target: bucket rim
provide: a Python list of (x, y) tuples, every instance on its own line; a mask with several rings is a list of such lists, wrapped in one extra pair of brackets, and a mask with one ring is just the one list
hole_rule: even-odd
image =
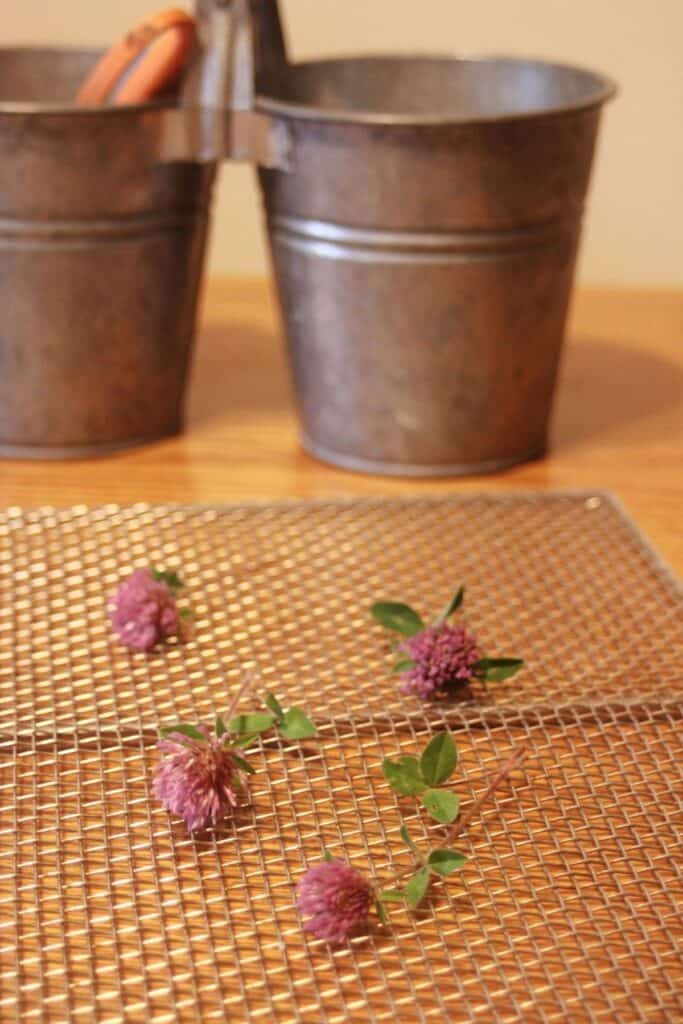
[[(169, 98), (138, 104), (123, 104), (119, 106), (78, 106), (74, 98), (74, 102), (41, 100), (0, 100), (0, 116), (53, 115), (89, 118), (107, 116), (121, 116), (173, 109), (177, 104), (173, 98)], [(26, 56), (30, 54), (39, 54), (46, 57), (71, 56), (75, 58), (92, 58), (93, 64), (105, 51), (102, 47), (61, 46), (19, 44), (0, 46), (0, 60), (7, 55)]]
[(593, 94), (576, 101), (533, 109), (490, 114), (478, 114), (459, 116), (453, 112), (415, 113), (403, 113), (319, 107), (291, 100), (283, 100), (259, 94), (257, 98), (257, 109), (262, 113), (299, 120), (381, 126), (477, 125), (522, 121), (567, 115), (600, 107), (615, 97), (619, 91), (617, 83), (607, 75), (581, 65), (526, 56), (513, 56), (501, 54), (468, 54), (409, 52), (337, 55), (294, 62), (291, 67), (323, 67), (350, 63), (363, 64), (385, 61), (407, 61), (473, 65), (500, 64), (533, 67), (581, 74), (594, 80), (595, 88)]
[[(308, 121), (385, 126), (470, 125), (531, 120), (570, 114), (602, 106), (618, 94), (620, 88), (612, 78), (585, 66), (527, 56), (513, 56), (502, 54), (458, 54), (409, 51), (325, 56), (294, 62), (291, 67), (321, 67), (350, 63), (367, 63), (398, 60), (405, 61), (474, 64), (503, 64), (543, 68), (583, 74), (595, 81), (595, 94), (584, 99), (561, 105), (551, 105), (539, 109), (486, 115), (458, 116), (452, 112), (425, 114), (368, 111), (337, 108), (325, 108), (260, 94), (256, 97), (256, 110), (266, 114)], [(139, 104), (126, 104), (118, 106), (78, 106), (76, 102), (0, 100), (0, 116), (61, 116), (68, 115), (81, 118), (129, 116), (133, 114), (152, 113), (177, 108), (177, 100), (171, 97)], [(61, 46), (19, 44), (0, 46), (0, 59), (7, 54), (25, 55), (31, 53), (59, 56), (66, 55), (96, 59), (104, 52), (101, 47)]]

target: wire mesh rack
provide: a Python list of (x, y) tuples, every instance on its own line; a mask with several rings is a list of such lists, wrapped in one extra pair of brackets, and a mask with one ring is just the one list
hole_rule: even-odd
[[(608, 495), (571, 494), (211, 507), (155, 507), (7, 510), (0, 523), (0, 1020), (269, 1021), (281, 1022), (412, 1021), (677, 1021), (683, 1015), (681, 821), (683, 603), (679, 586)], [(381, 777), (382, 758), (417, 751), (444, 725), (455, 733), (461, 757), (455, 784), (464, 808), (482, 792), (498, 764), (525, 741), (528, 758), (458, 843), (471, 859), (463, 872), (434, 888), (423, 911), (395, 911), (391, 931), (376, 928), (336, 951), (303, 934), (294, 906), (294, 885), (325, 848), (383, 882), (410, 864), (399, 826), (436, 843), (443, 828), (426, 824), (412, 800), (398, 801)], [(263, 745), (256, 756), (250, 803), (220, 828), (195, 838), (153, 801), (150, 784), (159, 726), (181, 720), (212, 721), (249, 669), (286, 702), (304, 705), (319, 725), (319, 742)], [(397, 692), (386, 636), (368, 617), (368, 604), (379, 598), (404, 600), (434, 615), (459, 583), (467, 584), (465, 616), (490, 654), (521, 654), (528, 666), (516, 679), (463, 693), (453, 702), (427, 706)], [(145, 656), (118, 646), (106, 622), (105, 601), (124, 574), (148, 564), (180, 571), (195, 615), (190, 637)]]

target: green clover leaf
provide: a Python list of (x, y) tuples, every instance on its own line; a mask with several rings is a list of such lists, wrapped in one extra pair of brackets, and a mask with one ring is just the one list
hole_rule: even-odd
[(170, 727), (165, 727), (160, 730), (162, 737), (167, 737), (172, 734), (177, 733), (202, 742), (206, 742), (206, 737), (197, 727), (189, 724), (180, 724)]
[(263, 712), (258, 712), (254, 713), (239, 715), (232, 720), (230, 724), (230, 729), (231, 733), (239, 735), (250, 733), (261, 733), (270, 729), (274, 723), (274, 718), (272, 714)]
[(429, 857), (428, 864), (432, 871), (444, 877), (448, 877), (453, 872), (463, 867), (467, 862), (467, 857), (455, 851), (446, 849), (441, 849), (432, 852)]
[(501, 682), (516, 675), (524, 666), (524, 661), (520, 659), (510, 658), (488, 658), (479, 660), (474, 666), (474, 673), (486, 681), (495, 682)]
[(279, 731), (282, 737), (288, 740), (299, 740), (309, 738), (316, 735), (316, 727), (301, 709), (297, 708), (292, 708), (284, 713), (281, 720), (277, 723)]
[(404, 673), (414, 668), (416, 664), (415, 660), (404, 659), (394, 665), (391, 670), (391, 674), (399, 674)]
[(453, 773), (457, 764), (458, 755), (456, 745), (450, 732), (443, 732), (435, 736), (424, 751), (420, 760), (420, 772), (427, 785), (431, 787), (440, 785), (448, 779)]
[(426, 784), (421, 775), (417, 759), (408, 755), (403, 755), (396, 763), (387, 758), (383, 761), (382, 770), (385, 777), (394, 791), (401, 796), (413, 796), (418, 795), (426, 788)]
[(457, 819), (459, 812), (459, 797), (450, 791), (429, 789), (422, 793), (422, 803), (433, 819), (441, 823), (449, 824)]
[(425, 624), (419, 615), (410, 606), (395, 602), (378, 602), (372, 606), (371, 613), (375, 620), (388, 629), (408, 636), (412, 636), (425, 628)]
[(437, 620), (437, 624), (443, 623), (457, 611), (463, 603), (465, 591), (465, 587), (460, 587), (460, 588), (444, 609)]
[(429, 884), (430, 876), (430, 871), (428, 867), (424, 867), (413, 876), (407, 884), (404, 891), (406, 901), (411, 909), (417, 909), (426, 895)]

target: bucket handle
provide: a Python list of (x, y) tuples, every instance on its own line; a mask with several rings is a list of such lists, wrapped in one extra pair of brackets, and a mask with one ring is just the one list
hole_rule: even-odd
[(256, 109), (257, 62), (260, 82), (276, 85), (279, 73), (287, 64), (285, 45), (277, 9), (277, 0), (197, 0), (196, 16), (198, 44), (182, 90), (180, 106), (165, 112), (161, 158), (167, 162), (180, 161), (211, 163), (227, 159), (255, 163), (263, 167), (286, 171), (290, 169), (291, 137), (286, 124)]

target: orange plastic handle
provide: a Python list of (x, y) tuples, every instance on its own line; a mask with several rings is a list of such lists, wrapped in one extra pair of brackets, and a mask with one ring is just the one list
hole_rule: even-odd
[(79, 105), (90, 106), (106, 104), (121, 105), (142, 103), (152, 99), (174, 80), (182, 69), (194, 45), (196, 34), (194, 19), (187, 12), (177, 9), (167, 9), (148, 18), (112, 47), (97, 64), (79, 90), (76, 100)]

